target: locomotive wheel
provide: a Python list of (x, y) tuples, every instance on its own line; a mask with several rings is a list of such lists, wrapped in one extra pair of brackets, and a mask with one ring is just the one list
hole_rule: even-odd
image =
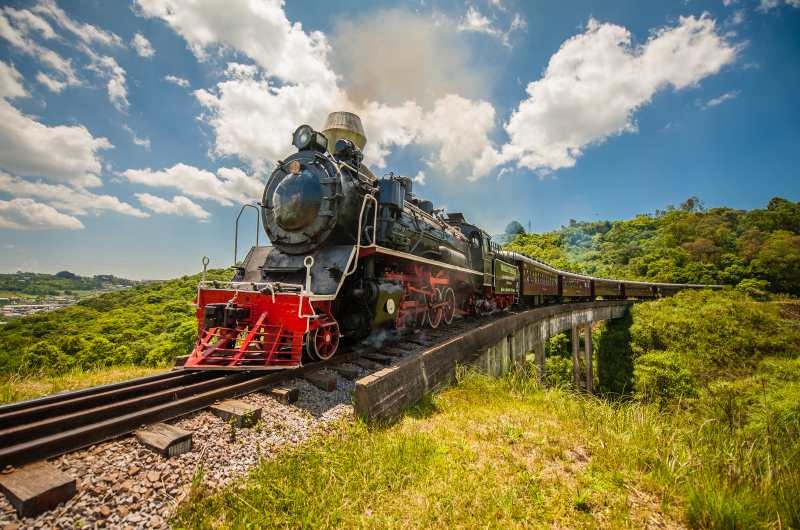
[(311, 359), (324, 361), (329, 359), (335, 354), (339, 344), (339, 340), (340, 336), (338, 323), (334, 321), (317, 328), (308, 333), (306, 343), (306, 353)]
[(443, 309), (443, 317), (445, 324), (450, 325), (455, 315), (456, 307), (456, 303), (454, 290), (452, 288), (448, 287), (444, 292), (443, 300), (444, 304)]
[(440, 324), (442, 320), (444, 311), (442, 291), (437, 287), (433, 292), (431, 299), (431, 303), (429, 307), (428, 314), (429, 315), (428, 322), (431, 328), (436, 329)]

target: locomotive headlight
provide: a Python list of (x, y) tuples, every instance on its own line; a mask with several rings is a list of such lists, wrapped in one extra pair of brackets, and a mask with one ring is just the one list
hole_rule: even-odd
[(293, 135), (293, 145), (300, 151), (311, 149), (323, 152), (327, 150), (327, 139), (323, 134), (313, 130), (313, 128), (308, 125), (302, 125), (297, 128)]
[(312, 136), (314, 132), (312, 128), (308, 125), (302, 125), (297, 128), (293, 135), (293, 145), (299, 150), (303, 150), (307, 148), (311, 142)]

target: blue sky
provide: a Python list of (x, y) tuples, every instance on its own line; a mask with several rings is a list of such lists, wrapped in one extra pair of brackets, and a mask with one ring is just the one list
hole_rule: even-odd
[[(302, 122), (320, 128), (328, 111), (351, 110), (360, 113), (368, 135), (367, 161), (378, 174), (390, 171), (416, 177), (416, 193), (451, 211), (461, 211), (494, 233), (514, 218), (540, 232), (573, 220), (617, 219), (655, 210), (697, 194), (708, 206), (763, 207), (773, 195), (799, 200), (800, 124), (800, 0), (731, 0), (659, 2), (516, 2), (511, 0), (431, 1), (402, 3), (322, 2), (139, 0), (127, 2), (30, 0), (4, 3), (0, 11), (0, 270), (53, 272), (66, 269), (83, 274), (112, 273), (133, 278), (164, 278), (198, 271), (203, 254), (219, 267), (232, 262), (234, 218), (242, 201), (257, 201), (273, 161), (292, 152), (289, 133)], [(241, 246), (253, 243), (252, 218), (246, 219)]]

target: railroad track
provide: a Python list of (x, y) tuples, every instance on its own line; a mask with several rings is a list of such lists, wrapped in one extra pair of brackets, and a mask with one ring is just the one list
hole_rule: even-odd
[(311, 363), (298, 369), (273, 372), (222, 372), (177, 370), (149, 377), (135, 379), (122, 383), (91, 388), (0, 407), (0, 468), (10, 465), (15, 466), (65, 453), (128, 433), (146, 424), (172, 419), (207, 407), (217, 401), (247, 394), (262, 389), (266, 386), (323, 367), (326, 363)]
[[(364, 355), (382, 350), (381, 346), (339, 354), (327, 361), (310, 363), (296, 369), (269, 372), (239, 371), (235, 372), (175, 370), (161, 374), (0, 406), (0, 469), (60, 455), (132, 432), (144, 425), (176, 418), (205, 408), (220, 400), (241, 396), (263, 389), (269, 385), (329, 366), (353, 361)], [(426, 347), (464, 331), (473, 323), (475, 319), (460, 319), (447, 328), (432, 330), (386, 343), (390, 350), (417, 349)]]

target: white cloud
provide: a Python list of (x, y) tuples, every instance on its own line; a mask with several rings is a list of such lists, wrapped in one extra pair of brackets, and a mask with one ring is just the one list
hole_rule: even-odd
[[(782, 3), (781, 0), (761, 0), (759, 5), (757, 9), (762, 12), (766, 12), (777, 7)], [(792, 7), (796, 8), (800, 8), (800, 0), (785, 0), (785, 4)]]
[(143, 207), (157, 213), (198, 218), (196, 219), (207, 220), (211, 215), (200, 206), (184, 196), (175, 196), (171, 201), (146, 193), (136, 193), (135, 195)]
[(722, 0), (725, 7), (728, 7), (734, 4), (738, 0)]
[(518, 12), (515, 14), (507, 30), (504, 30), (497, 26), (497, 22), (491, 19), (482, 13), (474, 6), (469, 6), (466, 13), (458, 25), (458, 30), (478, 33), (482, 33), (497, 39), (506, 47), (510, 47), (510, 37), (513, 32), (526, 28), (527, 23)]
[(424, 171), (420, 170), (413, 178), (413, 182), (419, 185), (425, 185), (426, 183), (426, 175)]
[[(99, 175), (101, 167), (97, 152), (103, 149), (108, 149), (113, 147), (106, 138), (95, 138), (84, 126), (48, 126), (36, 121), (22, 113), (3, 99), (0, 103), (0, 167), (17, 175), (40, 177), (70, 183), (77, 186), (95, 186), (100, 185)], [(21, 75), (12, 67), (0, 60), (0, 98), (26, 97), (27, 93), (20, 83)]]
[(183, 78), (172, 75), (168, 75), (164, 77), (165, 81), (169, 82), (181, 87), (185, 88), (190, 85), (189, 81)]
[(98, 176), (102, 168), (97, 151), (113, 148), (112, 144), (104, 137), (96, 138), (82, 125), (69, 126), (63, 125), (49, 126), (36, 121), (25, 115), (5, 101), (0, 101), (0, 168), (20, 176), (44, 177), (52, 180), (70, 183), (77, 186), (96, 186), (102, 184)]
[(219, 168), (216, 175), (209, 171), (183, 164), (177, 164), (164, 170), (156, 171), (149, 169), (128, 169), (120, 174), (132, 182), (152, 187), (174, 188), (191, 197), (215, 201), (222, 205), (229, 206), (235, 203), (258, 201), (263, 190), (263, 184), (258, 178), (246, 174), (238, 168)]
[(36, 80), (41, 84), (45, 86), (50, 91), (55, 93), (59, 93), (66, 87), (66, 83), (55, 79), (42, 72), (38, 72), (36, 76)]
[(127, 97), (126, 72), (116, 61), (113, 57), (107, 56), (102, 56), (96, 53), (86, 45), (80, 45), (80, 49), (89, 57), (90, 61), (89, 69), (93, 71), (99, 76), (107, 80), (106, 88), (109, 100), (116, 109), (121, 112), (125, 112), (130, 104)]
[(291, 148), (290, 140), (292, 131), (300, 124), (309, 123), (316, 127), (320, 127), (329, 111), (340, 107), (341, 95), (335, 88), (314, 84), (305, 84), (277, 86), (260, 77), (248, 76), (254, 72), (233, 63), (226, 70), (229, 79), (220, 82), (213, 91), (202, 89), (193, 93), (205, 111), (204, 118), (214, 130), (215, 136), (214, 153), (221, 156), (237, 155), (257, 171), (262, 170), (276, 159), (285, 157)]
[(380, 168), (385, 166), (385, 158), (393, 147), (404, 147), (411, 144), (426, 145), (434, 149), (428, 164), (439, 172), (450, 175), (460, 174), (470, 180), (484, 176), (499, 163), (500, 156), (493, 146), (489, 135), (495, 124), (495, 111), (490, 103), (483, 101), (476, 101), (451, 94), (436, 101), (429, 112), (412, 102), (407, 102), (403, 105), (394, 107), (371, 103), (361, 112), (368, 141), (365, 154), (371, 163)]
[(43, 204), (30, 199), (18, 199), (0, 200), (0, 228), (22, 230), (39, 230), (56, 229), (79, 230), (85, 227), (77, 218), (59, 212), (49, 205)]
[(745, 20), (745, 13), (744, 9), (736, 10), (729, 20), (731, 25), (738, 25), (742, 24)]
[(136, 136), (134, 136), (132, 141), (136, 145), (142, 147), (146, 150), (149, 151), (151, 148), (151, 142), (149, 138), (140, 138)]
[(34, 12), (48, 17), (60, 26), (73, 34), (86, 44), (97, 43), (105, 45), (110, 45), (121, 46), (123, 43), (121, 38), (115, 34), (101, 29), (87, 23), (78, 22), (70, 18), (62, 9), (57, 6), (55, 0), (39, 0), (37, 4), (32, 8)]
[(131, 41), (131, 45), (132, 45), (139, 56), (146, 58), (152, 57), (155, 53), (155, 51), (150, 42), (145, 36), (137, 32)]
[(28, 94), (21, 82), (22, 78), (21, 74), (12, 66), (0, 61), (0, 98), (7, 98), (26, 97)]
[(10, 18), (14, 20), (16, 25), (24, 30), (25, 34), (35, 31), (39, 33), (44, 39), (53, 39), (57, 36), (48, 22), (30, 11), (26, 9), (17, 9), (10, 7), (5, 7), (2, 11)]
[(729, 91), (717, 97), (711, 99), (706, 102), (702, 107), (704, 109), (715, 107), (729, 100), (733, 99), (737, 97), (740, 91)]
[(110, 211), (125, 215), (141, 218), (149, 217), (148, 214), (112, 196), (95, 194), (79, 188), (73, 188), (60, 184), (55, 185), (42, 182), (32, 182), (0, 172), (0, 191), (19, 198), (34, 198), (46, 200), (48, 204), (58, 209), (73, 215), (86, 215), (90, 212)]
[(149, 17), (161, 18), (186, 40), (194, 54), (203, 61), (209, 50), (225, 51), (225, 47), (240, 51), (251, 58), (264, 69), (269, 76), (275, 76), (286, 82), (335, 85), (335, 77), (327, 64), (328, 43), (321, 32), (305, 32), (300, 23), (289, 22), (283, 9), (283, 2), (274, 0), (259, 2), (244, 0), (222, 0), (198, 2), (191, 0), (136, 0), (142, 14)]
[(0, 36), (9, 42), (14, 47), (32, 56), (61, 76), (64, 83), (71, 85), (79, 85), (80, 81), (73, 68), (71, 61), (62, 57), (51, 49), (42, 46), (29, 38), (28, 33), (35, 28), (22, 18), (14, 18), (14, 26), (11, 22), (11, 15), (5, 9), (0, 15)]
[(587, 146), (605, 141), (609, 136), (637, 130), (632, 116), (638, 108), (650, 102), (656, 92), (665, 88), (684, 89), (717, 72), (736, 58), (739, 49), (716, 32), (715, 22), (707, 16), (698, 17), (680, 17), (678, 26), (657, 30), (642, 46), (632, 46), (630, 32), (622, 26), (590, 20), (584, 33), (568, 39), (551, 58), (542, 78), (529, 84), (527, 88), (528, 96), (512, 114), (505, 127), (511, 141), (503, 148), (503, 160), (516, 160), (518, 166), (543, 171), (572, 167)]

